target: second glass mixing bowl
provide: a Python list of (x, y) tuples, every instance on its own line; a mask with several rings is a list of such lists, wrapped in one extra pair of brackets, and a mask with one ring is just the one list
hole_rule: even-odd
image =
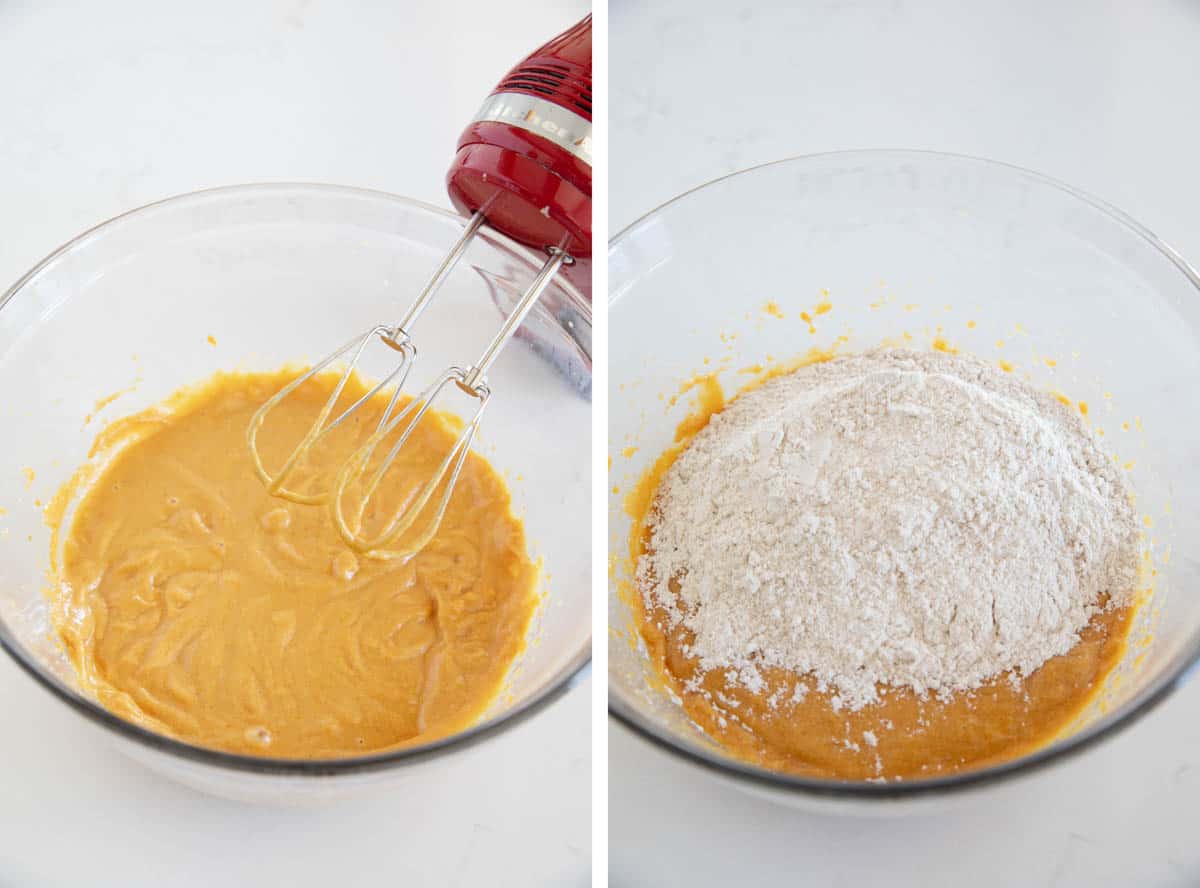
[[(462, 734), (419, 747), (349, 759), (296, 761), (238, 756), (190, 746), (126, 723), (78, 692), (73, 671), (48, 634), (44, 594), (50, 542), (39, 508), (84, 460), (102, 421), (134, 412), (219, 369), (267, 369), (319, 358), (374, 323), (396, 323), (465, 224), (457, 215), (393, 196), (355, 189), (312, 185), (256, 185), (212, 190), (163, 201), (106, 222), (61, 248), (0, 297), (0, 508), (0, 643), (35, 680), (137, 759), (183, 782), (226, 796), (275, 801), (300, 800), (385, 784), (415, 767), (441, 766), (493, 734), (533, 714), (568, 688), (590, 657), (590, 535), (588, 530), (590, 425), (590, 304), (568, 284), (558, 280), (489, 374), (494, 394), (477, 446), (507, 477), (534, 556), (544, 559), (544, 601), (509, 683), (482, 723)], [(409, 381), (413, 392), (448, 364), (474, 360), (542, 259), (495, 233), (479, 235), (414, 332), (420, 355)], [(386, 359), (387, 348), (372, 347), (372, 360)], [(378, 376), (384, 365), (367, 363), (363, 369)], [(103, 410), (100, 400), (124, 392)]]
[[(866, 151), (795, 158), (734, 174), (680, 196), (620, 232), (610, 245), (610, 441), (615, 491), (609, 499), (610, 547), (626, 556), (630, 524), (624, 493), (669, 444), (689, 406), (687, 397), (671, 400), (687, 378), (726, 364), (720, 378), (728, 393), (748, 380), (739, 368), (835, 345), (844, 353), (876, 346), (888, 339), (927, 349), (936, 340), (995, 361), (1082, 402), (1130, 473), (1141, 511), (1152, 519), (1146, 542), (1157, 576), (1136, 639), (1116, 679), (1068, 735), (1024, 758), (956, 776), (883, 784), (830, 782), (773, 773), (734, 759), (705, 737), (651, 677), (627, 607), (629, 565), (619, 559), (610, 591), (609, 696), (611, 714), (647, 739), (744, 787), (788, 803), (841, 802), (843, 808), (888, 810), (887, 802), (943, 795), (1029, 773), (1082, 749), (1146, 712), (1182, 679), (1200, 651), (1200, 425), (1193, 420), (1192, 400), (1200, 379), (1200, 278), (1180, 257), (1123, 214), (1084, 194), (1025, 170), (983, 160), (924, 152)], [(813, 310), (826, 300), (833, 307), (825, 314)]]

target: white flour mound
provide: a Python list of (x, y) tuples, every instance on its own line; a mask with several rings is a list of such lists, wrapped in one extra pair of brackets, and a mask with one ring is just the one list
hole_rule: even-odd
[(695, 635), (690, 650), (703, 671), (724, 670), (728, 679), (755, 692), (764, 688), (760, 667), (774, 666), (813, 676), (819, 688), (835, 691), (834, 706), (856, 709), (878, 700), (878, 684), (943, 695), (974, 688), (1006, 671), (1021, 677), (1074, 646), (1081, 630), (1102, 606), (1128, 602), (1137, 580), (1138, 527), (1127, 485), (1077, 413), (1056, 398), (978, 360), (936, 352), (883, 350), (811, 365), (739, 396), (696, 436), (663, 478), (651, 518), (650, 548), (638, 564), (638, 584), (650, 606), (662, 606), (672, 627), (681, 623)]

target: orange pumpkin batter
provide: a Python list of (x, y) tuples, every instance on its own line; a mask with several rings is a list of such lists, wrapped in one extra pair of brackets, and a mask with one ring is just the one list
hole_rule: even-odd
[[(819, 692), (810, 678), (779, 669), (762, 669), (766, 686), (756, 693), (728, 683), (720, 669), (703, 674), (698, 687), (687, 683), (700, 674), (696, 658), (689, 655), (692, 634), (682, 627), (671, 630), (661, 609), (647, 609), (641, 590), (629, 589), (626, 594), (653, 667), (682, 703), (687, 716), (734, 756), (762, 767), (803, 776), (843, 780), (910, 779), (936, 776), (977, 768), (1018, 757), (1048, 743), (1069, 726), (1092, 701), (1123, 656), (1136, 607), (1112, 608), (1095, 616), (1072, 651), (1044, 663), (1035, 673), (1015, 683), (1005, 674), (976, 690), (947, 698), (919, 697), (909, 689), (885, 689), (882, 702), (854, 711), (837, 711), (829, 704), (832, 694)], [(675, 445), (658, 459), (627, 498), (626, 506), (633, 520), (630, 542), (631, 564), (636, 564), (648, 542), (647, 525), (658, 483), (685, 446), (726, 403), (716, 376), (702, 376), (690, 381), (684, 389), (697, 391), (697, 408), (678, 426)], [(827, 359), (833, 355), (815, 350), (803, 358), (774, 368), (747, 388), (808, 363)]]
[[(780, 669), (762, 671), (767, 686), (756, 694), (726, 682), (720, 670), (705, 673), (698, 691), (685, 685), (697, 672), (696, 660), (686, 654), (691, 634), (681, 630), (663, 632), (665, 614), (636, 607), (637, 622), (653, 663), (683, 703), (684, 710), (704, 731), (737, 757), (770, 769), (806, 776), (851, 780), (931, 777), (990, 765), (1025, 754), (1052, 740), (1084, 709), (1123, 654), (1134, 608), (1116, 609), (1099, 614), (1081, 634), (1081, 640), (1069, 653), (1050, 660), (1030, 676), (1014, 684), (1005, 675), (972, 692), (956, 694), (946, 701), (935, 697), (920, 698), (908, 689), (890, 689), (881, 702), (854, 712), (833, 710), (828, 693), (817, 692), (812, 681)], [(794, 701), (797, 683), (803, 686), (801, 701)]]
[[(253, 411), (291, 377), (285, 374), (221, 374), (159, 407), (115, 423), (99, 437), (94, 451), (115, 453), (105, 468), (66, 487), (59, 502), (84, 491), (69, 527), (58, 526), (52, 595), (57, 631), (84, 687), (106, 707), (133, 722), (195, 744), (240, 753), (296, 758), (352, 756), (426, 741), (462, 730), (478, 719), (496, 695), (523, 642), (535, 605), (536, 568), (528, 558), (522, 524), (511, 512), (507, 486), (480, 455), (470, 454), (436, 537), (409, 561), (375, 559), (353, 552), (338, 535), (326, 507), (294, 504), (270, 497), (253, 471), (244, 436)], [(301, 437), (337, 379), (325, 375), (306, 384), (273, 411), (260, 437), (263, 453), (278, 454)], [(454, 440), (454, 420), (430, 415), (414, 435), (410, 458), (383, 482), (398, 486), (429, 474)], [(360, 410), (313, 454), (304, 470), (311, 475), (330, 475), (374, 428), (385, 401), (377, 398)], [(355, 379), (342, 397), (346, 405), (366, 391)]]

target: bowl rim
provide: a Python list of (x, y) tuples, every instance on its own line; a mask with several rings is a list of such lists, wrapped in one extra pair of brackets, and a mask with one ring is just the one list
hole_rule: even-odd
[[(249, 756), (196, 745), (154, 732), (125, 720), (73, 689), (29, 655), (0, 615), (0, 645), (20, 668), (51, 694), (94, 723), (128, 741), (202, 765), (256, 774), (308, 777), (328, 777), (375, 772), (423, 762), (452, 751), (463, 751), (528, 720), (583, 681), (590, 672), (591, 632), (579, 650), (548, 679), (540, 691), (514, 707), (458, 733), (416, 746), (346, 758), (308, 759)], [(359, 198), (398, 204), (464, 226), (468, 221), (456, 213), (431, 204), (376, 189), (315, 182), (254, 182), (213, 187), (174, 195), (132, 208), (94, 225), (53, 250), (0, 295), (0, 312), (30, 282), (51, 267), (61, 257), (133, 218), (207, 198), (235, 197), (270, 192), (295, 192)], [(543, 263), (533, 251), (495, 230), (480, 234), (527, 261), (535, 269)], [(590, 315), (590, 304), (565, 277), (559, 282), (571, 298)]]
[[(1065, 761), (1140, 720), (1175, 691), (1200, 664), (1200, 632), (1180, 652), (1176, 665), (1150, 683), (1141, 700), (1130, 701), (1068, 737), (1050, 743), (1022, 757), (975, 770), (938, 777), (891, 783), (850, 782), (802, 777), (774, 771), (710, 752), (700, 745), (685, 745), (615, 695), (610, 684), (607, 709), (611, 718), (645, 740), (688, 763), (735, 782), (778, 793), (846, 802), (853, 800), (895, 801), (922, 797), (959, 795), (1040, 771), (1052, 764)], [(1200, 294), (1200, 273), (1173, 248), (1119, 208), (1059, 180), (1014, 164), (966, 154), (916, 149), (871, 148), (832, 151), (795, 155), (741, 169), (715, 178), (680, 193), (636, 218), (609, 240), (610, 257), (630, 237), (669, 208), (703, 190), (727, 180), (778, 166), (801, 164), (819, 160), (887, 157), (950, 161), (1000, 169), (1083, 202), (1143, 240), (1172, 264)], [(614, 294), (610, 285), (608, 309), (628, 294), (624, 291)]]

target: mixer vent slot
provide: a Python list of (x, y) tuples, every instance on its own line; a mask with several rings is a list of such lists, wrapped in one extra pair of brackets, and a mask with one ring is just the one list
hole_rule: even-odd
[(498, 91), (522, 91), (546, 97), (582, 111), (590, 118), (592, 111), (592, 97), (590, 79), (575, 73), (569, 66), (557, 61), (542, 61), (532, 60), (513, 71), (499, 84)]

